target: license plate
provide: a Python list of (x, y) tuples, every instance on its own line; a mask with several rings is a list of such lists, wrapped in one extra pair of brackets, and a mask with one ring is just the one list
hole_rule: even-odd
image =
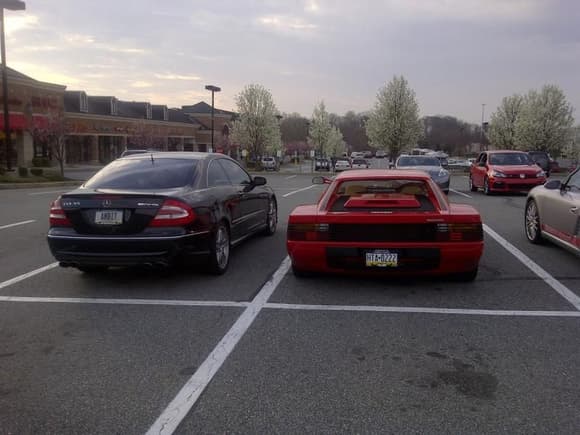
[(118, 225), (123, 223), (123, 210), (97, 210), (95, 214), (95, 223), (101, 225)]
[(382, 267), (380, 268), (397, 267), (398, 265), (398, 253), (385, 250), (375, 250), (377, 251), (366, 252), (366, 266), (369, 267)]

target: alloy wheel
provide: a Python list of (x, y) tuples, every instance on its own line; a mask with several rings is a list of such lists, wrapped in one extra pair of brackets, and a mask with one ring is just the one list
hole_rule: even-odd
[(218, 229), (215, 238), (215, 250), (216, 262), (217, 266), (221, 269), (225, 269), (227, 266), (229, 261), (230, 245), (229, 236), (227, 228), (222, 224)]
[(540, 222), (538, 210), (535, 201), (532, 200), (527, 203), (525, 213), (525, 226), (526, 238), (533, 243), (537, 243), (541, 240), (541, 235)]

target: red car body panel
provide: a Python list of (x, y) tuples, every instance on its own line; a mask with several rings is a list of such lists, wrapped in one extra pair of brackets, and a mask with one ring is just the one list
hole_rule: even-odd
[[(442, 275), (460, 273), (468, 273), (477, 269), (483, 250), (483, 236), (473, 240), (462, 240), (459, 233), (449, 233), (450, 240), (421, 240), (415, 231), (432, 234), (433, 228), (455, 228), (464, 225), (481, 230), (481, 218), (477, 210), (468, 205), (450, 204), (427, 174), (419, 171), (368, 170), (358, 171), (353, 170), (338, 176), (326, 190), (317, 204), (298, 206), (290, 213), (287, 247), (294, 268), (303, 271), (334, 273), (359, 273), (395, 276), (402, 275)], [(428, 212), (402, 208), (396, 212), (357, 211), (356, 209), (337, 212), (328, 210), (336, 190), (342, 182), (371, 179), (418, 180), (429, 186), (431, 203), (436, 207)], [(352, 266), (360, 263), (362, 252), (389, 249), (404, 253), (402, 269), (364, 268)], [(328, 240), (317, 240), (316, 236), (308, 240), (297, 240), (293, 229), (312, 225), (328, 229)], [(419, 266), (422, 253), (413, 258), (414, 252), (427, 253), (438, 258), (431, 263)], [(336, 264), (343, 261), (349, 263), (345, 267)], [(360, 239), (355, 238), (360, 234)]]
[[(478, 188), (483, 188), (485, 179), (487, 178), (490, 192), (515, 192), (531, 190), (534, 186), (543, 185), (546, 181), (546, 175), (539, 177), (536, 175), (543, 170), (538, 165), (534, 164), (529, 166), (517, 165), (503, 165), (491, 164), (489, 161), (494, 154), (504, 154), (508, 153), (521, 154), (527, 154), (520, 151), (506, 150), (486, 151), (487, 159), (485, 166), (478, 166), (478, 162), (474, 162), (470, 169), (470, 175), (474, 186)], [(494, 175), (495, 171), (505, 174), (507, 177), (498, 177)]]

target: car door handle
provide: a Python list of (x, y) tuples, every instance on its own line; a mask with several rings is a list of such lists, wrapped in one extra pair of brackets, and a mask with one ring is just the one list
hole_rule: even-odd
[(570, 207), (570, 212), (574, 214), (577, 214), (579, 209), (578, 207), (572, 207), (571, 209)]

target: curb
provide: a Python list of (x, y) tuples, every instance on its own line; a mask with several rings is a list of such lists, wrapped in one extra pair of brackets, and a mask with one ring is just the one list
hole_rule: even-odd
[(0, 183), (0, 190), (25, 189), (35, 188), (56, 187), (72, 187), (81, 185), (83, 181), (66, 181), (64, 182), (42, 182), (20, 183)]

